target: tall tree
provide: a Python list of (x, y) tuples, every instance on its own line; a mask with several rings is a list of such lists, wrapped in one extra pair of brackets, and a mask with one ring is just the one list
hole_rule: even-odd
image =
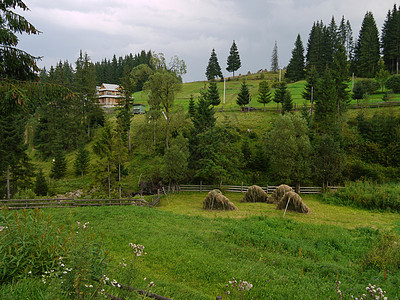
[(277, 40), (275, 42), (271, 58), (271, 71), (276, 72), (279, 70), (278, 52)]
[(145, 85), (145, 89), (149, 91), (149, 97), (148, 102), (154, 109), (161, 110), (165, 116), (167, 122), (166, 131), (166, 147), (168, 150), (169, 146), (170, 122), (171, 122), (170, 118), (171, 110), (174, 104), (175, 98), (175, 94), (181, 89), (182, 83), (175, 74), (170, 72), (166, 70), (160, 70), (151, 76)]
[(323, 58), (323, 30), (324, 26), (322, 22), (323, 21), (314, 23), (310, 32), (307, 46), (306, 63), (307, 72), (309, 72), (312, 66), (315, 66), (316, 70), (319, 74), (323, 73), (326, 67), (326, 64)]
[(397, 73), (399, 69), (400, 57), (400, 11), (395, 4), (391, 12), (389, 9), (385, 22), (383, 26), (381, 40), (383, 58), (386, 68), (392, 73)]
[(298, 34), (298, 35), (295, 42), (295, 46), (293, 50), (292, 51), (292, 56), (287, 67), (286, 74), (285, 72), (285, 77), (289, 80), (294, 81), (298, 81), (304, 79), (305, 75), (304, 49), (301, 39), (300, 34)]
[(216, 122), (215, 111), (211, 105), (211, 103), (207, 99), (206, 94), (203, 90), (194, 108), (195, 110), (192, 119), (195, 130), (194, 134), (198, 134), (207, 130), (214, 127)]
[(315, 96), (316, 86), (317, 88), (318, 74), (315, 65), (314, 65), (307, 71), (306, 83), (304, 91), (302, 92), (302, 96), (305, 100), (309, 100), (311, 102), (310, 115), (312, 115)]
[(353, 34), (350, 22), (349, 20), (346, 21), (344, 16), (342, 16), (341, 22), (339, 27), (338, 30), (338, 35), (339, 41), (345, 48), (348, 61), (353, 59), (354, 45)]
[(222, 79), (223, 79), (223, 76), (220, 65), (219, 64), (217, 56), (215, 52), (215, 49), (212, 49), (211, 56), (208, 63), (206, 70), (206, 74), (207, 80), (212, 80), (218, 77)]
[(246, 81), (243, 81), (238, 95), (237, 98), (236, 103), (240, 106), (243, 111), (244, 107), (244, 106), (248, 105), (250, 101), (250, 92), (247, 84)]
[(276, 179), (281, 183), (296, 184), (296, 187), (300, 187), (300, 183), (309, 177), (310, 173), (310, 162), (309, 158), (312, 150), (308, 134), (308, 127), (305, 120), (301, 116), (293, 114), (286, 114), (280, 117), (275, 121), (273, 129), (268, 134), (267, 141), (273, 141), (273, 143), (269, 143), (267, 150), (270, 162), (270, 167)]
[[(281, 103), (283, 107), (283, 103), (289, 99), (287, 98), (292, 96), (288, 95), (289, 92), (287, 87), (287, 83), (284, 81), (282, 81), (279, 85), (279, 86), (275, 91), (274, 97), (273, 99), (277, 104), (277, 111), (279, 103)], [(282, 110), (282, 115), (284, 112), (282, 108)]]
[(230, 49), (230, 53), (227, 59), (227, 66), (226, 70), (233, 73), (233, 79), (234, 77), (235, 71), (236, 71), (241, 67), (241, 63), (239, 54), (238, 49), (234, 40)]
[(16, 7), (26, 12), (29, 8), (20, 0), (11, 0), (9, 1), (2, 1), (0, 8), (1, 20), (0, 51), (0, 77), (2, 81), (0, 85), (0, 93), (2, 101), (0, 103), (0, 175), (6, 173), (6, 194), (7, 198), (11, 197), (10, 179), (15, 168), (19, 165), (27, 160), (24, 147), (24, 131), (26, 123), (26, 106), (23, 108), (27, 98), (24, 90), (15, 83), (10, 84), (4, 80), (18, 80), (27, 81), (37, 78), (36, 74), (39, 70), (36, 64), (37, 58), (18, 48), (17, 48), (19, 40), (17, 34), (39, 34), (38, 30), (22, 16), (13, 11)]
[(363, 77), (374, 77), (377, 70), (378, 63), (380, 58), (380, 52), (379, 35), (375, 20), (372, 12), (367, 12), (364, 17), (358, 39), (356, 45), (355, 50), (354, 57), (356, 68), (356, 72), (358, 76)]
[(335, 52), (332, 67), (332, 73), (335, 83), (337, 94), (337, 113), (340, 114), (344, 111), (346, 107), (349, 102), (349, 93), (347, 89), (348, 88), (347, 84), (349, 80), (347, 58), (346, 51), (343, 45), (339, 43)]
[(89, 152), (84, 145), (81, 145), (78, 149), (77, 155), (74, 163), (75, 175), (80, 175), (83, 177), (86, 172), (89, 165), (89, 159), (90, 161)]
[(259, 93), (257, 101), (260, 103), (262, 103), (264, 106), (264, 113), (265, 111), (265, 105), (272, 101), (272, 97), (268, 82), (266, 81), (261, 81), (259, 85)]

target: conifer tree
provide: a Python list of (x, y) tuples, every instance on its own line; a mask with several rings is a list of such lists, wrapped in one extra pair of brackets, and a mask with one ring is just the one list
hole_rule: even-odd
[(80, 175), (83, 177), (86, 172), (89, 165), (89, 159), (90, 161), (89, 155), (89, 151), (83, 146), (85, 145), (81, 145), (78, 149), (78, 150), (74, 165), (75, 173), (75, 175)]
[(282, 81), (279, 86), (275, 91), (274, 97), (273, 99), (277, 104), (277, 109), (278, 111), (278, 106), (280, 102), (282, 105), (282, 114), (284, 113), (283, 108), (283, 104), (285, 101), (286, 99), (287, 101), (289, 100), (287, 94), (289, 92), (287, 88), (287, 83), (284, 81)]
[(190, 95), (189, 104), (188, 111), (190, 119), (191, 118), (193, 118), (195, 114), (195, 104), (193, 94)]
[(315, 66), (316, 70), (318, 74), (322, 74), (326, 67), (323, 58), (323, 29), (324, 27), (322, 21), (314, 23), (310, 32), (307, 46), (306, 63), (307, 72), (309, 72), (312, 66)]
[(259, 85), (259, 93), (257, 101), (260, 103), (262, 103), (264, 106), (264, 113), (265, 111), (265, 107), (270, 101), (271, 103), (272, 97), (271, 92), (267, 81), (261, 81)]
[(275, 42), (272, 54), (271, 61), (271, 71), (276, 72), (279, 70), (278, 52), (277, 40)]
[(378, 64), (380, 57), (380, 52), (379, 35), (377, 27), (372, 12), (367, 12), (364, 17), (358, 39), (356, 45), (355, 50), (354, 57), (356, 69), (356, 74), (361, 77), (374, 77), (377, 70)]
[(301, 39), (300, 34), (298, 34), (298, 35), (295, 42), (295, 46), (293, 50), (292, 51), (292, 56), (286, 70), (285, 77), (289, 80), (294, 81), (298, 81), (304, 79), (305, 75), (305, 69), (304, 71), (305, 66), (304, 59), (304, 48)]
[(346, 51), (342, 44), (339, 44), (335, 53), (332, 68), (332, 75), (334, 79), (337, 92), (337, 113), (340, 114), (344, 111), (346, 107), (349, 102), (349, 93), (347, 89), (348, 87), (347, 82), (349, 81), (347, 60)]
[(48, 192), (48, 186), (42, 169), (40, 169), (36, 177), (35, 185), (34, 190), (35, 194), (41, 196), (46, 196)]
[(233, 73), (233, 79), (234, 77), (234, 73), (241, 67), (241, 63), (239, 54), (238, 49), (235, 42), (234, 40), (230, 49), (230, 53), (227, 59), (227, 66), (226, 70)]
[(338, 30), (338, 34), (339, 42), (345, 47), (347, 58), (348, 60), (352, 60), (353, 58), (354, 45), (353, 34), (350, 22), (349, 20), (345, 20), (344, 16), (342, 16), (341, 22), (339, 27)]
[(218, 77), (222, 79), (223, 79), (223, 76), (220, 65), (219, 64), (217, 56), (215, 52), (215, 49), (212, 49), (211, 56), (208, 63), (206, 70), (206, 76), (209, 81), (217, 78)]
[(282, 115), (286, 114), (287, 113), (292, 111), (293, 109), (293, 102), (290, 91), (288, 90), (286, 90), (282, 105)]
[(312, 66), (309, 70), (307, 74), (306, 81), (305, 89), (302, 94), (302, 97), (306, 100), (310, 101), (311, 103), (310, 115), (312, 115), (313, 109), (314, 99), (315, 101), (316, 90), (318, 78), (318, 74), (315, 66)]
[(216, 106), (218, 106), (221, 102), (217, 86), (217, 84), (215, 81), (211, 81), (209, 85), (206, 93), (206, 97), (210, 104), (215, 107)]
[(194, 115), (192, 119), (196, 134), (204, 132), (209, 129), (214, 127), (216, 122), (215, 113), (215, 111), (208, 100), (207, 99), (204, 91), (202, 91), (200, 97), (199, 97), (196, 105), (195, 106), (195, 111)]
[(55, 179), (60, 179), (64, 177), (66, 172), (67, 166), (65, 155), (62, 150), (60, 145), (59, 144), (56, 148), (56, 152), (55, 152), (53, 161), (51, 166), (51, 170), (50, 177), (54, 178)]
[(391, 12), (389, 9), (385, 22), (383, 26), (381, 40), (383, 58), (386, 68), (392, 73), (397, 73), (398, 71), (400, 60), (400, 11), (395, 4)]
[(248, 86), (246, 82), (247, 81), (243, 81), (241, 86), (240, 91), (237, 98), (236, 103), (240, 106), (243, 111), (244, 107), (244, 106), (248, 105), (250, 100), (250, 94)]

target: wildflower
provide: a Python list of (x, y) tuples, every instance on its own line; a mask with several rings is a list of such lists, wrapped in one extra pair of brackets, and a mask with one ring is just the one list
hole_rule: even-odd
[(153, 286), (155, 284), (153, 283), (155, 282), (151, 281), (148, 286), (149, 288)]
[(146, 281), (147, 278), (146, 277), (142, 280)]

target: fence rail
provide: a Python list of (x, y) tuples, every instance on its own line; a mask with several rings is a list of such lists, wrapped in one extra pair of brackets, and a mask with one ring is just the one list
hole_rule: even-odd
[[(208, 192), (214, 189), (221, 189), (224, 191), (238, 193), (243, 193), (247, 192), (247, 191), (250, 186), (240, 185), (241, 186), (225, 185), (220, 186), (210, 185), (205, 185), (201, 184), (199, 185), (180, 185), (179, 190), (183, 192)], [(323, 187), (303, 187), (303, 185), (300, 189), (300, 194), (319, 194), (323, 192)], [(268, 185), (261, 188), (269, 194), (273, 192), (278, 186), (272, 186)], [(335, 190), (343, 188), (344, 187), (339, 187), (329, 186), (328, 189)], [(295, 189), (294, 187), (291, 188)]]
[(153, 207), (158, 205), (160, 200), (160, 195), (152, 199), (152, 202), (148, 202), (143, 199), (84, 199), (62, 198), (40, 199), (22, 199), (0, 200), (0, 210), (1, 206), (5, 206), (9, 209), (13, 210), (20, 209), (49, 208), (58, 208), (90, 206), (126, 206), (130, 205), (143, 206), (149, 206)]

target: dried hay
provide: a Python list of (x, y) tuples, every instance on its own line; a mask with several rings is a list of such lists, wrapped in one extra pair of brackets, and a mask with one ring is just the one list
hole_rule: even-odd
[(274, 191), (267, 199), (267, 203), (276, 203), (280, 202), (280, 201), (287, 191), (288, 192), (293, 191), (293, 190), (290, 186), (283, 184), (279, 186), (274, 190)]
[[(287, 209), (288, 210), (293, 211), (301, 213), (310, 213), (310, 210), (308, 206), (304, 203), (302, 199), (298, 194), (293, 191), (288, 191), (290, 192), (285, 193), (283, 197), (279, 202), (277, 206), (277, 209), (285, 210), (287, 205)], [(287, 204), (289, 202), (288, 206)]]
[(252, 185), (254, 186), (249, 187), (247, 191), (241, 201), (242, 202), (266, 202), (267, 198), (268, 197), (266, 192), (260, 187), (256, 185)]
[(203, 202), (203, 209), (207, 209), (214, 210), (212, 209), (221, 210), (238, 210), (238, 208), (226, 197), (222, 194), (220, 190), (216, 189), (211, 191), (210, 191), (206, 197)]

